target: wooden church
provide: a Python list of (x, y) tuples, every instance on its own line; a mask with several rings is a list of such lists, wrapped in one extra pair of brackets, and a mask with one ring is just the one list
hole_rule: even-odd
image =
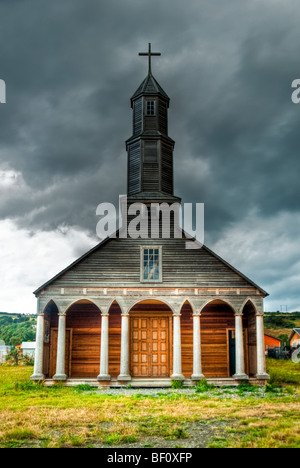
[[(265, 291), (206, 247), (186, 249), (187, 235), (153, 238), (145, 236), (136, 238), (121, 235), (119, 230), (115, 236), (106, 239), (35, 291), (38, 307), (35, 365), (32, 380), (43, 380), (46, 386), (62, 380), (67, 386), (87, 382), (91, 385), (117, 387), (130, 384), (134, 387), (152, 386), (169, 387), (173, 380), (182, 380), (187, 387), (204, 378), (220, 385), (248, 380), (263, 384), (268, 378), (265, 366), (263, 313), (263, 299), (268, 295)], [(128, 205), (139, 202), (148, 207), (153, 203), (180, 203), (173, 190), (173, 159), (174, 141), (168, 136), (168, 119), (169, 97), (152, 75), (151, 60), (153, 54), (149, 43), (148, 55), (149, 62), (148, 75), (131, 98), (133, 113), (133, 134), (126, 143), (128, 158)], [(150, 216), (147, 209), (143, 216)]]

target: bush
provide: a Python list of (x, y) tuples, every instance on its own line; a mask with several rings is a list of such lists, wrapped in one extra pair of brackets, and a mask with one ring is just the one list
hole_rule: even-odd
[(196, 393), (201, 393), (206, 392), (212, 390), (213, 390), (217, 387), (213, 384), (208, 384), (207, 380), (205, 379), (198, 381), (196, 388)]
[(172, 389), (183, 389), (183, 381), (179, 380), (173, 380), (172, 383)]
[(237, 388), (238, 388), (239, 393), (249, 392), (254, 393), (256, 393), (258, 391), (258, 387), (255, 385), (253, 385), (249, 382), (245, 382), (240, 384), (239, 384)]

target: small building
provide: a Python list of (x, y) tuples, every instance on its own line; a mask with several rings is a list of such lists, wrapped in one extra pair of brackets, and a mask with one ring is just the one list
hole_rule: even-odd
[(23, 356), (26, 356), (34, 358), (35, 354), (36, 342), (22, 342), (22, 344), (20, 347), (20, 348), (22, 351)]
[(300, 346), (300, 328), (294, 328), (289, 338), (289, 340), (291, 348), (295, 348), (294, 349)]
[(281, 347), (281, 341), (280, 339), (267, 334), (264, 335), (265, 341), (265, 350), (268, 351), (268, 350)]

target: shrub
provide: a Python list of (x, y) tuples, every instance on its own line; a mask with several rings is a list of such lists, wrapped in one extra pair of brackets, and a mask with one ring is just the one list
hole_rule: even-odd
[(179, 380), (173, 380), (172, 383), (172, 389), (183, 389), (183, 381)]
[(207, 380), (205, 379), (198, 381), (196, 388), (196, 393), (202, 393), (211, 390), (213, 390), (217, 387), (213, 384), (208, 384)]

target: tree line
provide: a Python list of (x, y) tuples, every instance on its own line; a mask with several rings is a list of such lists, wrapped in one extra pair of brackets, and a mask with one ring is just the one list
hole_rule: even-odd
[(4, 340), (5, 344), (14, 347), (21, 344), (24, 341), (35, 341), (36, 335), (36, 317), (20, 314), (15, 315), (11, 316), (7, 314), (0, 316), (0, 340)]

